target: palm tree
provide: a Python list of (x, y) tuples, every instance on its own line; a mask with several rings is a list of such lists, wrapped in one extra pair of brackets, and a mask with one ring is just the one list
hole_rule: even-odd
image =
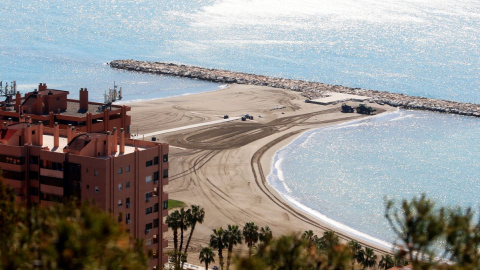
[(255, 222), (250, 222), (245, 224), (243, 231), (243, 235), (249, 249), (249, 257), (251, 257), (252, 253), (253, 246), (257, 243), (259, 238), (259, 234), (258, 230), (259, 230), (258, 226), (253, 223)]
[(327, 231), (325, 232), (324, 232), (323, 236), (316, 241), (317, 243), (317, 249), (327, 257), (327, 265), (333, 265), (336, 258), (337, 253), (336, 249), (339, 245), (340, 243), (339, 238), (335, 233), (334, 231)]
[(215, 248), (213, 249), (218, 249), (218, 253), (220, 264), (221, 270), (225, 269), (224, 268), (223, 254), (223, 250), (226, 246), (225, 242), (224, 241), (224, 235), (225, 233), (222, 227), (213, 230), (213, 233), (210, 238), (210, 247)]
[(172, 254), (174, 258), (174, 260), (175, 268), (178, 269), (180, 265), (178, 253), (179, 253), (178, 246), (178, 230), (180, 227), (180, 214), (178, 210), (167, 216), (166, 220), (167, 226), (173, 230), (174, 250)]
[(361, 252), (362, 248), (360, 244), (354, 240), (351, 240), (349, 243), (350, 251), (351, 249), (352, 258), (351, 260), (352, 270), (354, 269), (354, 265), (356, 261), (358, 262), (361, 255)]
[(394, 265), (394, 261), (391, 255), (387, 254), (388, 255), (382, 255), (382, 257), (379, 263), (379, 268), (384, 269), (386, 269), (385, 270), (393, 267)]
[(191, 226), (191, 230), (185, 247), (184, 253), (187, 253), (188, 249), (196, 224), (198, 223), (202, 224), (204, 220), (205, 213), (204, 209), (197, 205), (192, 205), (191, 210), (188, 216), (187, 217), (187, 221), (190, 226)]
[[(191, 209), (188, 209), (185, 217), (186, 227), (191, 227), (189, 236), (186, 243), (184, 251), (185, 256), (188, 256), (188, 249), (194, 230), (197, 223), (203, 223), (204, 218), (205, 214), (204, 209), (197, 205), (192, 205)], [(181, 268), (183, 269), (184, 264), (183, 262)]]
[(179, 214), (179, 223), (180, 235), (180, 239), (179, 252), (181, 252), (183, 248), (184, 232), (189, 226), (187, 219), (187, 216), (190, 215), (190, 210), (189, 208), (186, 212), (184, 208), (181, 208)]
[(224, 237), (226, 245), (228, 251), (227, 258), (227, 270), (229, 269), (231, 259), (233, 251), (233, 247), (239, 244), (241, 244), (242, 239), (242, 235), (241, 230), (240, 230), (238, 225), (228, 225), (227, 229), (224, 234)]
[(264, 245), (268, 245), (272, 239), (273, 237), (273, 236), (272, 232), (268, 226), (264, 227), (262, 227), (260, 228), (259, 239)]
[(303, 235), (302, 233), (302, 238), (308, 240), (309, 244), (309, 248), (311, 248), (315, 245), (315, 241), (317, 238), (315, 234), (314, 234), (312, 230), (307, 230), (309, 231), (304, 231)]
[(211, 247), (205, 247), (200, 251), (199, 258), (200, 262), (203, 263), (204, 261), (205, 265), (205, 269), (208, 270), (208, 265), (213, 262), (215, 262), (214, 257), (215, 255)]
[(374, 254), (373, 249), (366, 247), (362, 251), (362, 261), (361, 263), (363, 267), (363, 269), (366, 269), (368, 267), (373, 267), (377, 264), (376, 263), (377, 256)]

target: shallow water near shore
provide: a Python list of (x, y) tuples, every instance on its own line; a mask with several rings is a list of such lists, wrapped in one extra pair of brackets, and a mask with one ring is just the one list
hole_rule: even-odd
[(480, 126), (477, 119), (436, 113), (400, 110), (400, 111), (345, 124), (318, 129), (307, 132), (276, 153), (272, 172), (268, 177), (268, 182), (288, 200), (301, 209), (313, 214), (348, 234), (353, 234), (368, 241), (383, 245), (394, 242), (395, 238), (384, 216), (385, 210), (384, 202), (391, 199), (395, 200), (408, 199), (425, 193), (439, 205), (471, 207), (477, 211), (480, 204), (480, 185), (478, 177), (480, 173), (480, 153), (478, 149), (480, 137)]

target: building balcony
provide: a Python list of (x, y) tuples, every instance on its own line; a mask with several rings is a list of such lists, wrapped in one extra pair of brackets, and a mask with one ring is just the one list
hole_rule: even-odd
[(56, 195), (63, 196), (64, 195), (64, 191), (63, 187), (51, 186), (42, 184), (40, 187), (40, 191), (43, 193), (47, 193)]
[(23, 181), (11, 179), (5, 178), (3, 178), (4, 183), (8, 185), (13, 188), (21, 188), (23, 185)]
[(43, 176), (58, 178), (63, 179), (63, 171), (53, 170), (44, 168), (40, 168), (40, 175)]
[(25, 165), (19, 164), (15, 164), (3, 162), (0, 162), (0, 166), (3, 170), (7, 170), (20, 172), (21, 171), (25, 171)]

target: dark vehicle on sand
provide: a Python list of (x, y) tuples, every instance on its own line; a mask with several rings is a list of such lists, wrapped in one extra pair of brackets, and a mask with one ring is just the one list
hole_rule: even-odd
[(354, 108), (353, 107), (348, 105), (344, 103), (343, 103), (341, 107), (341, 112), (344, 113), (352, 113), (354, 112)]
[(368, 115), (372, 114), (376, 112), (376, 109), (374, 109), (371, 107), (367, 106), (364, 104), (360, 104), (359, 107), (356, 108), (357, 113), (362, 114), (368, 114)]

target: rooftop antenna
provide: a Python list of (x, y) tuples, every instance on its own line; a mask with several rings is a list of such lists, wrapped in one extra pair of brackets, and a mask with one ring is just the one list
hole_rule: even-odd
[(104, 104), (102, 109), (105, 109), (106, 107), (110, 107), (110, 111), (112, 103), (122, 99), (122, 90), (121, 86), (118, 91), (117, 88), (117, 86), (114, 80), (114, 84), (113, 89), (111, 88), (110, 87), (107, 95), (107, 91), (105, 91), (104, 98)]
[(12, 100), (12, 96), (14, 96), (15, 95), (17, 90), (16, 81), (11, 82), (9, 87), (9, 85), (8, 82), (5, 82), (5, 86), (3, 86), (3, 81), (0, 81), (0, 96), (4, 96), (5, 97), (5, 101), (4, 102), (8, 105), (6, 106), (11, 106)]

